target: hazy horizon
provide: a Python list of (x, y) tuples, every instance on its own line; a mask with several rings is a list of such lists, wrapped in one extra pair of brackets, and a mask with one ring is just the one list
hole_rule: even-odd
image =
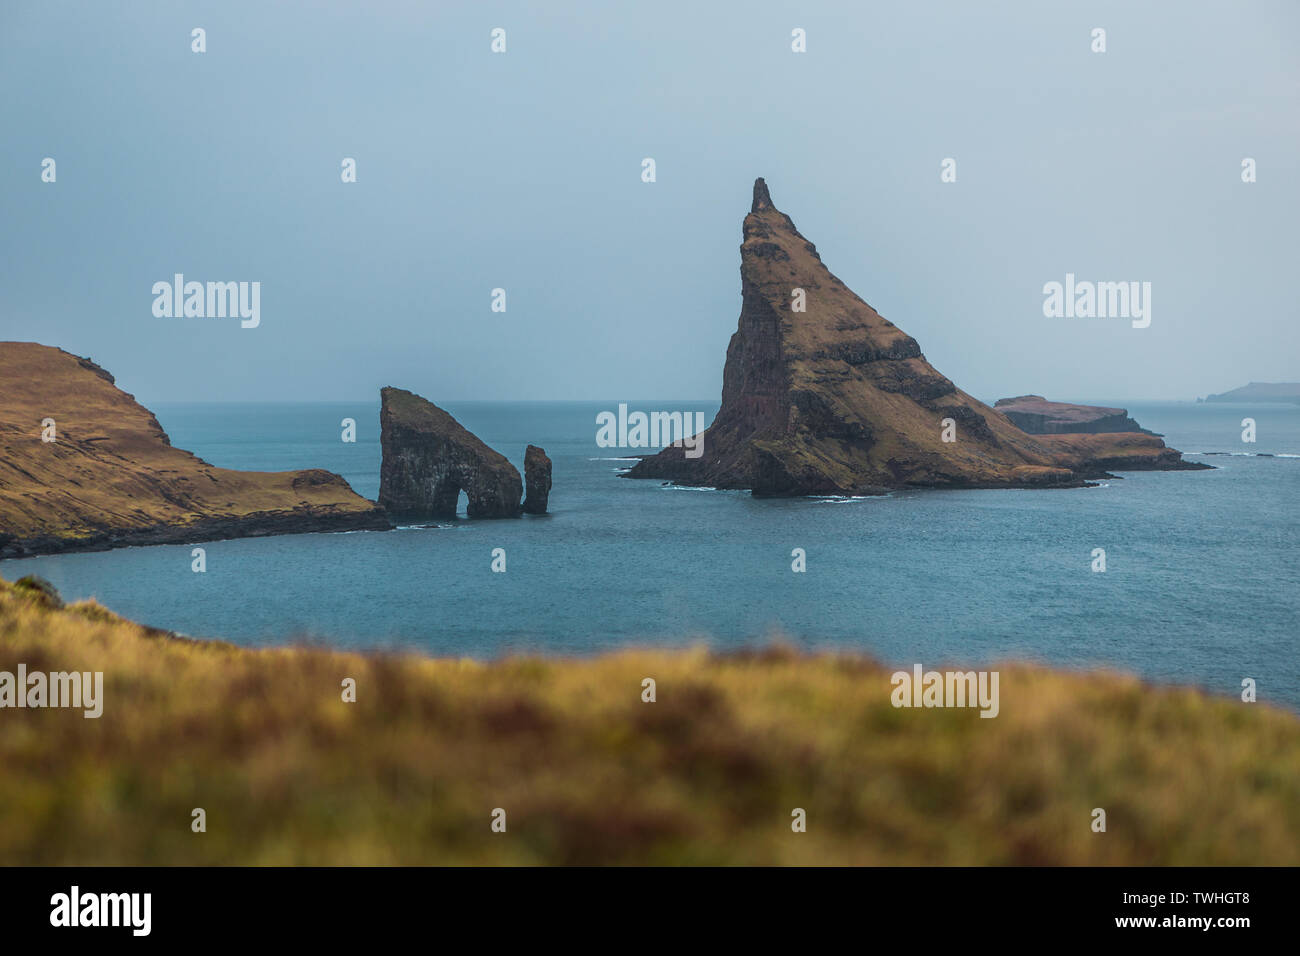
[[(954, 3), (865, 10), (838, 4), (658, 5), (651, 11), (585, 5), (541, 12), (513, 2), (443, 9), (413, 5), (138, 3), (66, 13), (27, 1), (0, 8), (0, 119), (2, 124), (0, 340), (37, 341), (95, 359), (144, 404), (198, 401), (376, 401), (381, 385), (399, 385), (437, 401), (716, 399), (740, 307), (739, 240), (756, 176), (849, 288), (918, 340), (927, 358), (962, 389), (986, 401), (1027, 392), (1073, 401), (1189, 401), (1256, 381), (1299, 381), (1297, 311), (1288, 279), (1300, 250), (1292, 215), (1300, 205), (1300, 30), (1300, 6), (1276, 2), (1242, 10), (1206, 3), (1057, 8), (1025, 3), (992, 13)], [(1045, 318), (1043, 286), (1070, 273), (1082, 280), (1151, 282), (1151, 326), (1134, 329), (1126, 319)], [(154, 317), (152, 286), (180, 272), (191, 280), (261, 282), (261, 321)], [(343, 158), (356, 158), (357, 182), (340, 182)], [(507, 30), (507, 52), (489, 50), (494, 27)], [(792, 29), (806, 29), (807, 53), (791, 52)], [(956, 159), (957, 182), (940, 182), (941, 162)], [(192, 28), (206, 30), (206, 53), (191, 52)], [(1258, 182), (1242, 183), (1244, 157), (1257, 161)], [(492, 289), (506, 289), (507, 311), (490, 311)], [(41, 182), (43, 158), (57, 160), (57, 181)], [(656, 159), (656, 182), (641, 182), (643, 157)], [(1095, 27), (1106, 29), (1106, 53), (1089, 49)]]

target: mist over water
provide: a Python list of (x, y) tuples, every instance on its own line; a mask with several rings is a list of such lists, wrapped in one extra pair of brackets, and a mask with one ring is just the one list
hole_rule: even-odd
[[(432, 655), (489, 658), (513, 652), (579, 656), (630, 644), (752, 646), (780, 637), (800, 648), (849, 648), (897, 665), (984, 664), (1016, 657), (1069, 667), (1103, 666), (1236, 695), (1244, 676), (1258, 680), (1260, 697), (1300, 709), (1299, 519), (1300, 457), (1300, 406), (1142, 403), (1100, 397), (1097, 403), (1125, 405), (1139, 422), (1214, 471), (1132, 473), (1093, 489), (1032, 491), (907, 491), (880, 498), (756, 500), (747, 493), (677, 488), (616, 477), (631, 464), (616, 457), (647, 450), (598, 448), (595, 418), (615, 403), (447, 403), (459, 421), (521, 468), (526, 444), (541, 444), (554, 462), (551, 515), (513, 520), (444, 522), (436, 527), (207, 542), (207, 573), (192, 573), (188, 544), (4, 561), (0, 574), (11, 580), (30, 572), (50, 579), (68, 599), (92, 597), (125, 616), (159, 627), (254, 646), (312, 640), (343, 648), (404, 648)], [(380, 460), (377, 403), (160, 405), (155, 411), (174, 444), (223, 467), (260, 470), (318, 467), (338, 472), (363, 496), (377, 497)], [(717, 402), (630, 401), (631, 408), (716, 412)], [(350, 416), (358, 422), (357, 444), (340, 442), (340, 421)], [(1258, 421), (1257, 443), (1241, 442), (1241, 418)], [(806, 550), (808, 573), (791, 573), (791, 550)], [(1092, 548), (1106, 549), (1107, 572), (1090, 571)], [(507, 573), (491, 573), (491, 551), (507, 552)]]

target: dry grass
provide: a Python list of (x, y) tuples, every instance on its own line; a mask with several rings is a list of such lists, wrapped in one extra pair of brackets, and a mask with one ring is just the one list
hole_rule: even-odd
[[(702, 652), (635, 651), (585, 660), (510, 659), (495, 663), (352, 655), (312, 649), (253, 650), (159, 636), (88, 603), (60, 610), (30, 592), (0, 581), (0, 669), (104, 671), (105, 713), (96, 721), (71, 710), (0, 709), (0, 864), (848, 863), (853, 864), (1294, 864), (1300, 861), (1300, 720), (1287, 712), (1177, 689), (1153, 689), (1125, 676), (1065, 674), (1023, 667), (1002, 668), (1000, 716), (990, 721), (973, 710), (899, 710), (890, 706), (888, 672), (864, 659), (772, 653), (719, 657)], [(1089, 826), (1093, 807), (1106, 808), (1109, 832), (1095, 835)], [(496, 806), (507, 809), (507, 833), (492, 834), (489, 815)], [(641, 703), (641, 679), (657, 679), (658, 702)], [(341, 702), (342, 678), (357, 679), (358, 703)], [(794, 807), (808, 811), (808, 833), (790, 832)], [(207, 811), (207, 833), (192, 833), (194, 807)]]

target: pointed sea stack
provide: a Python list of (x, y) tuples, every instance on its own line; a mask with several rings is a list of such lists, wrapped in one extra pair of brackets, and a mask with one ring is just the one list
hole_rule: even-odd
[(537, 515), (545, 514), (547, 510), (549, 494), (552, 482), (552, 462), (542, 448), (529, 444), (526, 449), (524, 473), (526, 490), (526, 496), (522, 506), (525, 513)]
[(915, 340), (879, 314), (826, 269), (816, 249), (773, 204), (765, 181), (755, 181), (751, 211), (744, 221), (741, 250), (742, 310), (727, 351), (720, 411), (704, 436), (702, 457), (689, 460), (681, 447), (670, 447), (638, 463), (625, 477), (666, 479), (685, 484), (751, 490), (756, 495), (870, 494), (903, 487), (1071, 487), (1105, 474), (1107, 464), (1129, 468), (1196, 468), (1154, 436), (1126, 433), (1106, 442), (1098, 435), (1029, 436), (996, 410), (966, 394), (928, 363)]
[(399, 388), (384, 387), (381, 392), (381, 439), (382, 455), (379, 502), (394, 518), (413, 520), (455, 518), (460, 490), (467, 493), (469, 518), (504, 518), (519, 517), (522, 482), (519, 473), (509, 461), (459, 424), (451, 415), (420, 396)]

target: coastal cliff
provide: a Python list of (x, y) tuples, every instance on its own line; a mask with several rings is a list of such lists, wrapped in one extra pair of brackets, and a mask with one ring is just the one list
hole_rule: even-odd
[(47, 553), (288, 533), (389, 528), (389, 523), (376, 505), (356, 494), (340, 476), (318, 469), (283, 472), (246, 472), (214, 467), (191, 453), (174, 447), (153, 414), (116, 386), (114, 377), (94, 363), (57, 348), (32, 343), (0, 342), (0, 557), (8, 558)]
[(387, 386), (381, 390), (381, 436), (382, 456), (379, 504), (397, 519), (454, 519), (460, 491), (466, 492), (468, 518), (493, 518), (520, 517), (522, 510), (520, 502), (523, 486), (519, 471), (503, 456), (489, 447), (441, 408), (414, 393)]
[(773, 203), (764, 179), (755, 181), (751, 211), (744, 219), (741, 252), (742, 305), (737, 329), (727, 349), (720, 411), (703, 436), (703, 454), (688, 459), (682, 447), (670, 447), (637, 463), (624, 477), (665, 479), (683, 484), (750, 490), (756, 495), (872, 494), (903, 487), (1076, 487), (1104, 474), (1108, 463), (1124, 461), (1150, 468), (1203, 468), (1181, 461), (1181, 454), (1152, 435), (1130, 434), (1117, 450), (1112, 442), (1078, 441), (1096, 436), (1030, 436), (998, 411), (965, 393), (927, 362), (916, 340), (884, 318), (828, 270), (815, 247)]

